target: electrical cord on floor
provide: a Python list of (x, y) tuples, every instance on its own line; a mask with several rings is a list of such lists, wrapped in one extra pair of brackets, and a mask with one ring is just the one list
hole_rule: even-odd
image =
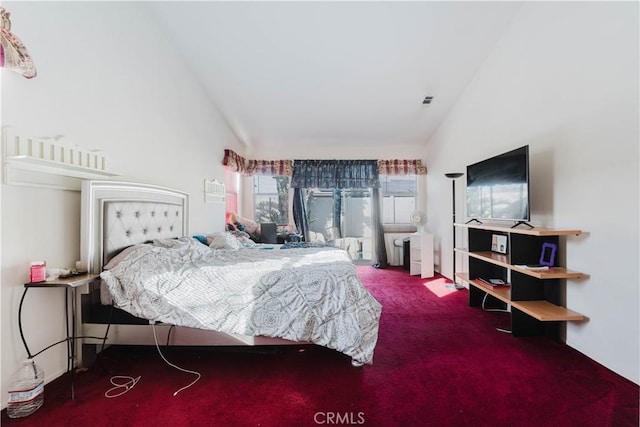
[[(141, 378), (141, 376), (135, 377), (118, 375), (110, 378), (110, 382), (113, 386), (104, 393), (105, 397), (110, 398), (115, 398), (121, 396), (131, 390), (138, 382)], [(100, 351), (97, 357), (101, 358), (104, 352), (110, 328), (111, 327), (114, 309), (114, 303), (112, 302), (104, 337), (101, 338), (102, 342)], [(115, 391), (122, 389), (119, 393)]]
[[(109, 398), (113, 398), (118, 397), (126, 393), (130, 390), (137, 384), (141, 377), (139, 376), (135, 378), (128, 376), (113, 376), (110, 380), (111, 384), (114, 386), (105, 392), (105, 397)], [(123, 390), (117, 393), (113, 394), (111, 393), (122, 388)], [(119, 380), (124, 380), (124, 382), (119, 382)]]
[(179, 389), (172, 395), (175, 396), (182, 391), (190, 387), (194, 384), (201, 378), (201, 373), (194, 371), (185, 369), (177, 366), (168, 361), (162, 353), (159, 346), (155, 326), (155, 321), (150, 324), (152, 325), (155, 342), (156, 347), (162, 359), (170, 366), (180, 371), (193, 374), (197, 376), (196, 379), (187, 385)]
[[(490, 294), (486, 293), (485, 294), (483, 298), (481, 307), (484, 311), (493, 312), (502, 312), (509, 313), (509, 310), (503, 309), (489, 309), (485, 308), (485, 304), (487, 297)], [(496, 328), (497, 331), (509, 334), (513, 333), (511, 332), (513, 331), (501, 328)]]

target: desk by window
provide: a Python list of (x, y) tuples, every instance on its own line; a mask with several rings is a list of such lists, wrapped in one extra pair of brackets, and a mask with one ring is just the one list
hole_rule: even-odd
[[(76, 353), (76, 289), (81, 286), (86, 285), (97, 279), (100, 275), (92, 274), (81, 274), (53, 280), (40, 282), (30, 282), (24, 284), (24, 291), (20, 301), (18, 313), (18, 324), (21, 338), (28, 356), (28, 358), (32, 358), (58, 344), (65, 342), (67, 343), (67, 372), (71, 371), (71, 387), (72, 399), (75, 399), (74, 385), (73, 378)], [(62, 340), (52, 344), (33, 355), (28, 346), (23, 332), (22, 323), (22, 308), (27, 292), (31, 288), (64, 288), (66, 329), (66, 338)], [(71, 299), (71, 303), (69, 306), (69, 299)], [(71, 320), (71, 328), (69, 324)]]

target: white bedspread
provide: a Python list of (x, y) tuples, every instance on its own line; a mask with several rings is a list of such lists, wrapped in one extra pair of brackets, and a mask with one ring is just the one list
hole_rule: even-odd
[(333, 248), (275, 249), (246, 248), (235, 250), (213, 250), (190, 237), (177, 240), (163, 241), (128, 248), (115, 265), (101, 275), (116, 306), (138, 317), (175, 325), (255, 336), (278, 337), (294, 341), (307, 341), (343, 352), (358, 362), (372, 364), (374, 350), (377, 340), (381, 306), (363, 286), (359, 279), (354, 265), (345, 251)]

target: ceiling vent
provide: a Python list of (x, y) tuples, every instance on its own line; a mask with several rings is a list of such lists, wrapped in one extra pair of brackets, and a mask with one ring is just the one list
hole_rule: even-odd
[(425, 97), (422, 103), (425, 104), (430, 104), (432, 102), (433, 98), (432, 96), (429, 96)]

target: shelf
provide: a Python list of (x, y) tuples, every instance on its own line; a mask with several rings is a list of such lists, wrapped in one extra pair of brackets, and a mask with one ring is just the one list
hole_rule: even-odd
[(84, 179), (96, 179), (113, 177), (119, 175), (117, 174), (93, 168), (75, 165), (52, 161), (26, 156), (13, 156), (6, 159), (6, 165), (16, 169), (73, 177)]
[(489, 251), (474, 252), (470, 252), (465, 249), (456, 248), (455, 251), (462, 253), (474, 258), (500, 266), (540, 279), (578, 279), (582, 277), (584, 273), (568, 270), (562, 267), (550, 267), (549, 270), (533, 270), (517, 267), (511, 264), (509, 256)]
[(23, 185), (70, 190), (80, 190), (81, 180), (92, 179), (107, 179), (118, 175), (107, 171), (107, 161), (106, 154), (100, 150), (86, 149), (56, 137), (42, 137), (30, 136), (12, 127), (2, 127), (2, 152), (3, 180), (4, 184)]
[(471, 280), (468, 273), (457, 273), (456, 276), (463, 281), (475, 286), (475, 287), (479, 288), (505, 303), (512, 304), (511, 299), (511, 290), (509, 286), (491, 286), (484, 283), (478, 280), (472, 279)]
[(503, 232), (505, 233), (520, 234), (536, 236), (557, 236), (576, 235), (580, 235), (583, 231), (572, 229), (555, 229), (543, 227), (535, 227), (531, 229), (527, 228), (512, 228), (508, 226), (502, 226), (498, 224), (475, 224), (455, 223), (454, 226), (464, 228), (470, 228), (482, 230)]
[(53, 280), (49, 281), (37, 282), (32, 282), (24, 284), (25, 287), (40, 287), (44, 288), (49, 287), (67, 287), (74, 288), (88, 284), (99, 278), (99, 275), (95, 274), (90, 274), (85, 274), (75, 275), (64, 278), (60, 278)]
[(455, 276), (490, 295), (540, 321), (575, 321), (586, 320), (585, 316), (561, 306), (559, 306), (543, 300), (527, 301), (512, 301), (510, 287), (504, 286), (499, 286), (493, 287), (475, 279), (470, 279), (469, 273), (459, 273)]
[(541, 321), (579, 321), (586, 320), (585, 316), (581, 314), (564, 307), (556, 305), (546, 301), (541, 300), (539, 301), (524, 301), (512, 302), (512, 306), (533, 317)]

